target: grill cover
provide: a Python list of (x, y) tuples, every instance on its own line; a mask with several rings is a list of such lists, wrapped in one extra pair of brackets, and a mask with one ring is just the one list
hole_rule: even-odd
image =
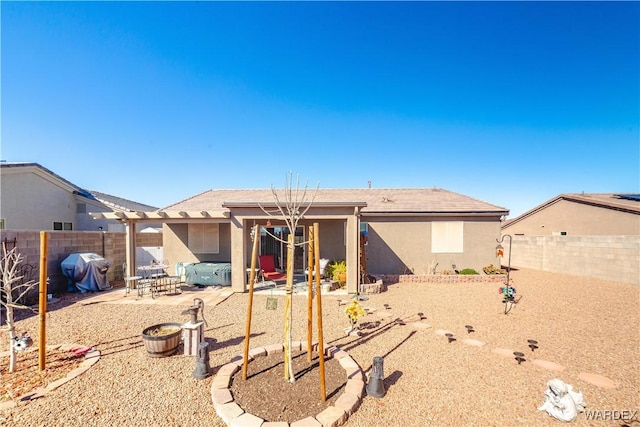
[(107, 277), (107, 271), (111, 265), (110, 261), (94, 253), (73, 253), (63, 260), (61, 264), (62, 272), (68, 279), (68, 292), (90, 292), (101, 291), (111, 289)]

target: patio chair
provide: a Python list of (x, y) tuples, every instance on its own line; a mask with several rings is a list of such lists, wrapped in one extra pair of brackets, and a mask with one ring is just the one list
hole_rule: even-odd
[(275, 259), (273, 255), (260, 255), (259, 258), (260, 269), (262, 270), (262, 275), (265, 280), (277, 282), (279, 281), (286, 280), (286, 274), (282, 273), (275, 268)]
[[(323, 279), (325, 278), (325, 272), (326, 268), (330, 261), (329, 259), (321, 258), (319, 261), (319, 268), (320, 278)], [(308, 275), (309, 269), (308, 267), (305, 271), (305, 280), (308, 280)], [(316, 273), (313, 267), (310, 269), (313, 270), (313, 276), (315, 279)]]
[(123, 263), (123, 276), (125, 284), (125, 294), (129, 294), (132, 289), (136, 289), (138, 285), (138, 281), (142, 279), (142, 276), (129, 276), (126, 263)]
[(173, 293), (176, 294), (181, 293), (181, 276), (177, 274), (177, 268), (176, 270), (176, 274), (172, 275), (167, 272), (171, 265), (168, 260), (163, 260), (161, 264), (166, 266), (165, 275), (161, 278), (166, 284), (169, 291), (173, 290)]

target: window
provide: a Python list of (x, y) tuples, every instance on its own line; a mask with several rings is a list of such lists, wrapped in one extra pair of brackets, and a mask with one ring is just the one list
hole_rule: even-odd
[(82, 214), (86, 213), (86, 204), (84, 203), (78, 203), (77, 206), (77, 213)]
[(60, 230), (70, 231), (73, 229), (72, 224), (71, 222), (53, 222), (53, 230), (57, 230), (62, 231)]
[(188, 231), (188, 248), (194, 253), (219, 253), (219, 224), (215, 223), (216, 224), (189, 224)]
[(432, 222), (431, 245), (431, 249), (432, 253), (463, 253), (463, 221), (456, 221), (454, 222)]
[(5, 229), (5, 221), (4, 219), (0, 219), (0, 229)]

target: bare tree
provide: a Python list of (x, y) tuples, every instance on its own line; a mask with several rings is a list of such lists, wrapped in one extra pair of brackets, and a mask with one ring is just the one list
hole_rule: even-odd
[(285, 376), (292, 384), (295, 380), (292, 363), (292, 354), (291, 350), (292, 344), (292, 304), (293, 282), (293, 262), (295, 246), (303, 246), (307, 242), (300, 242), (296, 245), (292, 237), (300, 221), (311, 207), (319, 188), (318, 182), (315, 191), (311, 196), (311, 200), (307, 200), (309, 196), (309, 191), (307, 183), (301, 190), (299, 174), (294, 185), (292, 172), (289, 173), (284, 190), (280, 195), (272, 185), (271, 190), (277, 209), (271, 211), (260, 205), (260, 207), (268, 216), (283, 220), (290, 231), (289, 237), (287, 241), (278, 236), (269, 233), (274, 239), (287, 244), (287, 271), (286, 288), (284, 334), (284, 354)]
[(13, 308), (24, 309), (29, 307), (19, 303), (38, 283), (32, 280), (24, 282), (24, 276), (20, 271), (20, 265), (25, 258), (18, 252), (16, 247), (7, 252), (6, 246), (2, 243), (2, 257), (0, 261), (1, 279), (2, 281), (0, 289), (0, 304), (5, 308), (7, 320), (7, 324), (9, 331), (10, 355), (9, 372), (14, 372), (16, 368), (16, 353), (17, 343), (25, 343), (31, 339), (25, 334), (20, 337), (16, 334)]

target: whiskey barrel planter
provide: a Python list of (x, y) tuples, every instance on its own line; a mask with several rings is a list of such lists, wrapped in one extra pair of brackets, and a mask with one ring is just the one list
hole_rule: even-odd
[(178, 323), (163, 323), (161, 324), (153, 325), (143, 330), (142, 335), (144, 345), (150, 357), (164, 357), (169, 356), (176, 352), (181, 340), (182, 332), (182, 325)]

